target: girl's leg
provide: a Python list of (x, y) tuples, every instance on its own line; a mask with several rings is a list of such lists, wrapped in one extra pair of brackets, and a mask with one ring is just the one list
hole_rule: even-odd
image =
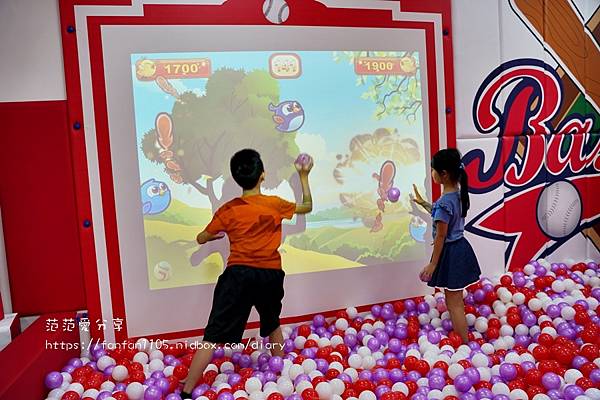
[(468, 344), (468, 333), (467, 324), (464, 307), (463, 294), (462, 290), (455, 291), (445, 290), (445, 294), (446, 304), (451, 317), (454, 331), (462, 338), (464, 344)]

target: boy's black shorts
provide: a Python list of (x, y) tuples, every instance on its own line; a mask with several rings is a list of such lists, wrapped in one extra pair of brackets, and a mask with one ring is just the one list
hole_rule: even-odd
[(240, 343), (253, 305), (260, 315), (260, 336), (265, 337), (272, 333), (280, 324), (279, 318), (282, 306), (284, 291), (283, 285), (285, 273), (279, 269), (270, 269), (250, 267), (241, 265), (227, 266), (218, 280), (214, 291), (212, 307), (208, 322), (203, 339), (208, 342), (221, 344), (228, 343)]

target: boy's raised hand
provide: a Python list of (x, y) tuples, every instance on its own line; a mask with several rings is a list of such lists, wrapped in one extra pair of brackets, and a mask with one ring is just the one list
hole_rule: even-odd
[(313, 167), (314, 163), (312, 157), (311, 157), (307, 155), (308, 159), (308, 162), (302, 162), (298, 159), (296, 160), (294, 164), (296, 169), (300, 175), (308, 175), (311, 170)]

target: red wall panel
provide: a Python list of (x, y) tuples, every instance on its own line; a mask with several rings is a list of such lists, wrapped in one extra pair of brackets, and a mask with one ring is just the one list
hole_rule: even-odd
[(42, 102), (0, 103), (0, 119), (2, 126), (0, 137), (0, 202), (13, 310), (24, 315), (73, 310), (85, 308), (85, 301), (76, 209), (67, 121), (67, 101), (46, 101)]

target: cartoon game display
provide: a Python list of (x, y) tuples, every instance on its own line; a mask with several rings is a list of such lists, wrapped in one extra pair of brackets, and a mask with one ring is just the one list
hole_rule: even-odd
[(423, 259), (428, 245), (426, 218), (416, 210), (409, 197), (414, 182), (423, 194), (428, 171), (423, 108), (419, 53), (414, 51), (324, 51), (268, 52), (243, 52), (132, 54), (131, 61), (139, 167), (140, 209), (144, 224), (149, 286), (154, 289), (213, 283), (224, 268), (230, 247), (226, 238), (198, 246), (194, 239), (222, 204), (242, 193), (229, 174), (229, 157), (242, 148), (253, 148), (261, 153), (267, 173), (262, 192), (301, 202), (301, 189), (293, 163), (297, 157), (313, 156), (315, 164), (310, 179), (314, 205), (313, 213), (284, 222), (281, 251), (284, 270), (288, 275), (346, 268), (367, 268), (371, 266)]

